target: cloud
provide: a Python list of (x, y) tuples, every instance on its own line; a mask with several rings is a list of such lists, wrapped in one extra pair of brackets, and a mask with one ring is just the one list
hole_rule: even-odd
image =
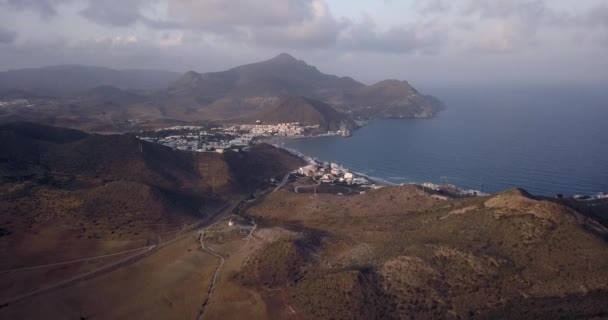
[(416, 0), (414, 5), (420, 13), (425, 14), (442, 14), (447, 12), (451, 10), (451, 5), (444, 0)]
[(73, 0), (0, 0), (0, 7), (7, 7), (20, 10), (30, 9), (38, 12), (42, 18), (49, 18), (57, 15), (56, 6), (58, 4), (71, 2)]
[(327, 5), (321, 1), (312, 1), (305, 17), (301, 20), (294, 23), (288, 23), (283, 27), (270, 27), (264, 26), (252, 29), (252, 40), (256, 43), (268, 46), (288, 46), (293, 48), (302, 47), (314, 48), (323, 47), (331, 47), (335, 45), (339, 35), (344, 26), (334, 18)]
[(447, 31), (431, 22), (425, 23), (395, 26), (391, 27), (386, 30), (380, 30), (373, 20), (368, 17), (359, 22), (352, 22), (344, 34), (342, 41), (342, 46), (346, 49), (351, 50), (377, 52), (400, 53), (413, 53), (418, 52), (430, 54), (437, 53), (438, 49), (443, 45), (446, 38)]
[(564, 18), (556, 11), (550, 8), (541, 0), (504, 0), (500, 1), (490, 0), (469, 0), (463, 11), (464, 15), (470, 18), (478, 17), (476, 30), (471, 30), (469, 50), (487, 53), (509, 53), (517, 50), (524, 51), (528, 48), (538, 43), (537, 36), (540, 29), (549, 25), (558, 25), (564, 22)]
[(14, 31), (4, 29), (0, 27), (0, 44), (10, 44), (14, 42), (17, 36), (17, 33)]
[(256, 45), (293, 48), (312, 48), (334, 46), (342, 26), (335, 18), (324, 0), (235, 0), (231, 1), (215, 0), (201, 1), (197, 0), (170, 0), (169, 5), (169, 13), (172, 18), (176, 19), (185, 26), (238, 41), (244, 41)]
[(234, 28), (245, 27), (278, 27), (301, 22), (313, 15), (313, 4), (321, 1), (314, 0), (235, 0), (231, 1), (215, 0), (169, 0), (169, 13), (175, 17), (182, 19), (191, 25), (204, 29), (220, 32)]
[(106, 0), (102, 1), (93, 1), (89, 2), (88, 6), (80, 11), (81, 15), (96, 23), (103, 25), (118, 26), (124, 27), (125, 26), (129, 26), (137, 22), (142, 17), (140, 10), (143, 3), (142, 1), (127, 0), (118, 1), (114, 0)]
[(601, 4), (589, 9), (582, 19), (578, 19), (582, 22), (587, 24), (593, 27), (608, 27), (608, 5)]

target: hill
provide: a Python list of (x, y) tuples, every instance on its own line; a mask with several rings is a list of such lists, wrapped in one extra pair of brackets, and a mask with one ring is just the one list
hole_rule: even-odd
[[(266, 319), (507, 319), (602, 319), (607, 314), (608, 284), (605, 274), (608, 267), (608, 231), (605, 226), (556, 200), (536, 197), (519, 188), (484, 197), (450, 199), (413, 186), (384, 187), (361, 194), (345, 195), (296, 193), (293, 186), (307, 183), (307, 177), (237, 208), (232, 215), (186, 238), (136, 263), (99, 277), (3, 306), (0, 310), (0, 318), (81, 318), (130, 319), (135, 314), (151, 319), (198, 317), (203, 314), (205, 319), (247, 318)], [(268, 170), (280, 170), (284, 159), (280, 151), (264, 144), (252, 153), (228, 153), (201, 172), (230, 172), (230, 178), (215, 185), (232, 186), (235, 181), (255, 185), (251, 172), (259, 172), (254, 168), (274, 166)], [(66, 131), (58, 136), (47, 128), (3, 130), (35, 140), (48, 136), (54, 146), (71, 145), (92, 137), (76, 131)], [(13, 249), (9, 246), (2, 247), (19, 257), (37, 255), (29, 248), (43, 248), (51, 253), (66, 235), (52, 233), (49, 222), (46, 229), (37, 229), (39, 239)], [(115, 194), (128, 194), (143, 205), (154, 203), (146, 192), (130, 193), (130, 185), (120, 188), (109, 185), (96, 191), (97, 202), (87, 208), (104, 207), (104, 200), (112, 202)], [(33, 205), (21, 201), (20, 206), (46, 206), (47, 210), (57, 204), (40, 192)], [(12, 292), (17, 281), (31, 282), (31, 273), (13, 274), (5, 291)], [(60, 202), (65, 206), (79, 207), (72, 184)], [(16, 197), (30, 192), (3, 185), (2, 203), (7, 202), (6, 193)], [(171, 155), (165, 155), (168, 171), (164, 178), (179, 179)], [(34, 279), (54, 278), (60, 266), (36, 275)], [(141, 215), (117, 231), (124, 237)], [(86, 229), (100, 230), (105, 222), (99, 217), (93, 225), (85, 225)], [(44, 215), (40, 209), (30, 221), (39, 224)], [(87, 241), (70, 241), (71, 246), (82, 247)], [(0, 245), (15, 235), (4, 232)], [(35, 154), (27, 148), (12, 156)], [(145, 144), (143, 153), (151, 152)]]
[[(0, 123), (17, 119), (92, 132), (123, 132), (136, 129), (140, 123), (153, 128), (154, 124), (205, 121), (229, 121), (237, 119), (250, 119), (257, 116), (269, 116), (288, 97), (302, 97), (311, 101), (319, 101), (312, 104), (314, 109), (319, 109), (318, 104), (323, 103), (355, 120), (364, 120), (378, 118), (406, 118), (431, 117), (444, 108), (442, 103), (433, 97), (422, 94), (405, 81), (387, 80), (368, 86), (351, 78), (325, 74), (303, 61), (284, 53), (268, 60), (240, 66), (221, 72), (201, 73), (190, 71), (180, 76), (176, 73), (150, 70), (115, 70), (106, 68), (82, 66), (60, 66), (15, 70), (0, 72)], [(340, 127), (331, 119), (326, 119), (330, 128)], [(340, 120), (344, 125), (353, 126), (349, 120)], [(332, 117), (344, 118), (332, 111)], [(312, 120), (307, 118), (294, 122), (303, 122)], [(328, 116), (328, 112), (323, 111), (324, 116)]]
[[(270, 230), (285, 228), (295, 233), (267, 239), (267, 246), (259, 248), (236, 276), (246, 288), (253, 288), (271, 302), (270, 307), (287, 319), (291, 310), (301, 318), (336, 319), (405, 319), (470, 318), (474, 319), (601, 318), (607, 314), (608, 282), (603, 275), (608, 267), (608, 229), (578, 212), (550, 201), (534, 197), (522, 190), (517, 189), (486, 197), (462, 199), (441, 200), (413, 186), (387, 187), (364, 194), (346, 197), (324, 194), (314, 196), (294, 193), (286, 190), (273, 194), (246, 212)], [(282, 298), (271, 298), (270, 289), (283, 291)], [(273, 261), (273, 266), (258, 270), (263, 261)]]
[[(392, 80), (384, 80), (370, 86), (365, 87), (354, 94), (351, 100), (351, 105), (352, 112), (360, 117), (367, 118), (373, 118), (377, 117), (388, 118), (425, 118), (432, 117), (436, 112), (441, 111), (444, 107), (437, 99), (431, 96), (421, 94), (406, 81)], [(375, 106), (370, 109), (369, 106)]]
[(303, 97), (287, 97), (278, 101), (276, 107), (267, 108), (249, 118), (250, 122), (257, 120), (270, 124), (299, 122), (304, 125), (311, 126), (319, 125), (318, 132), (323, 133), (328, 131), (351, 130), (355, 127), (355, 123), (347, 116), (337, 111), (328, 104), (315, 100)]
[(79, 131), (26, 123), (0, 125), (0, 227), (2, 231), (0, 238), (1, 269), (26, 265), (37, 265), (52, 260), (65, 260), (145, 245), (151, 241), (173, 236), (185, 226), (203, 219), (221, 207), (232, 197), (249, 193), (269, 185), (268, 178), (280, 176), (302, 164), (301, 160), (283, 151), (267, 145), (258, 145), (247, 152), (221, 155), (213, 153), (200, 154), (177, 151), (160, 145), (144, 142), (130, 136), (118, 135), (91, 135)]
[(21, 90), (30, 91), (43, 95), (62, 96), (74, 94), (101, 86), (113, 86), (124, 89), (155, 90), (163, 88), (179, 77), (179, 73), (155, 70), (140, 70), (136, 69), (116, 70), (110, 68), (76, 65), (62, 65), (37, 68), (31, 68), (12, 70), (0, 72), (0, 91), (11, 90)]
[(187, 73), (174, 83), (158, 98), (162, 105), (182, 103), (184, 108), (167, 110), (167, 116), (172, 117), (198, 116), (219, 119), (229, 118), (244, 114), (254, 114), (278, 99), (288, 96), (301, 96), (321, 101), (330, 105), (340, 111), (352, 114), (355, 118), (402, 117), (430, 117), (443, 108), (442, 104), (436, 99), (420, 94), (406, 82), (392, 81), (384, 81), (371, 86), (367, 86), (348, 77), (340, 77), (323, 73), (314, 67), (285, 53), (283, 53), (269, 60), (236, 67), (226, 71), (201, 74), (193, 71)]

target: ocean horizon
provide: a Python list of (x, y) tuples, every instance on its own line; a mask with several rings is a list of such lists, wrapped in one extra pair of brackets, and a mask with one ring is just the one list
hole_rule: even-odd
[(320, 160), (335, 162), (361, 174), (395, 184), (426, 183), (449, 183), (464, 189), (472, 189), (492, 193), (518, 187), (540, 195), (593, 195), (608, 191), (608, 129), (604, 122), (608, 119), (608, 95), (601, 90), (544, 89), (492, 90), (468, 93), (457, 90), (439, 92), (438, 97), (447, 105), (447, 109), (431, 119), (413, 119), (375, 120), (354, 131), (352, 136), (347, 138), (337, 136), (284, 140), (281, 145)]

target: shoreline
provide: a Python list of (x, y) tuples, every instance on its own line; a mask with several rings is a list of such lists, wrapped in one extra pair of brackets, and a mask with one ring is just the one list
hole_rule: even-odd
[[(458, 196), (487, 196), (489, 194), (476, 190), (460, 188), (452, 184), (446, 185), (441, 185), (429, 182), (417, 183), (395, 183), (382, 178), (372, 176), (359, 172), (351, 170), (338, 163), (336, 164), (354, 174), (357, 176), (365, 178), (371, 182), (371, 186), (375, 186), (379, 188), (385, 187), (396, 186), (412, 185), (438, 192), (446, 192)], [(278, 143), (281, 139), (280, 138), (275, 141), (263, 141), (275, 147), (286, 151), (300, 158), (309, 164), (314, 164), (318, 161), (322, 161), (316, 158), (304, 154), (294, 149), (285, 146)]]
[[(509, 190), (507, 189), (494, 193), (486, 193), (479, 190), (471, 189), (465, 189), (452, 184), (443, 185), (430, 182), (422, 182), (398, 183), (352, 170), (348, 170), (356, 175), (364, 178), (368, 180), (374, 185), (381, 187), (412, 185), (438, 192), (445, 192), (460, 196), (465, 196), (480, 197), (495, 194)], [(279, 138), (273, 138), (272, 141), (268, 140), (263, 142), (268, 143), (275, 147), (286, 151), (302, 159), (307, 163), (314, 163), (314, 161), (323, 161), (313, 157), (304, 154), (296, 150), (277, 143), (281, 141), (283, 137)], [(575, 194), (569, 195), (560, 195), (564, 198), (570, 198), (579, 201), (591, 201), (595, 200), (608, 199), (608, 192), (601, 192), (591, 195), (579, 195)], [(335, 163), (345, 169), (349, 169), (338, 163)], [(315, 136), (308, 136), (307, 138), (315, 138)], [(542, 196), (546, 198), (550, 196)]]

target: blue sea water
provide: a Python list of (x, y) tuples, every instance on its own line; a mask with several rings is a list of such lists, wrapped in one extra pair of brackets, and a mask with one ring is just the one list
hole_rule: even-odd
[(538, 195), (553, 195), (559, 193), (570, 195), (583, 194), (590, 195), (608, 191), (608, 91), (587, 89), (550, 88), (544, 89), (484, 90), (462, 93), (466, 90), (439, 90), (434, 92), (449, 108), (432, 119), (396, 120), (376, 120), (355, 131), (352, 137), (327, 137), (287, 140), (283, 145), (324, 161), (337, 162), (354, 171), (395, 183), (447, 182), (463, 188), (495, 192), (514, 187), (520, 187)]

